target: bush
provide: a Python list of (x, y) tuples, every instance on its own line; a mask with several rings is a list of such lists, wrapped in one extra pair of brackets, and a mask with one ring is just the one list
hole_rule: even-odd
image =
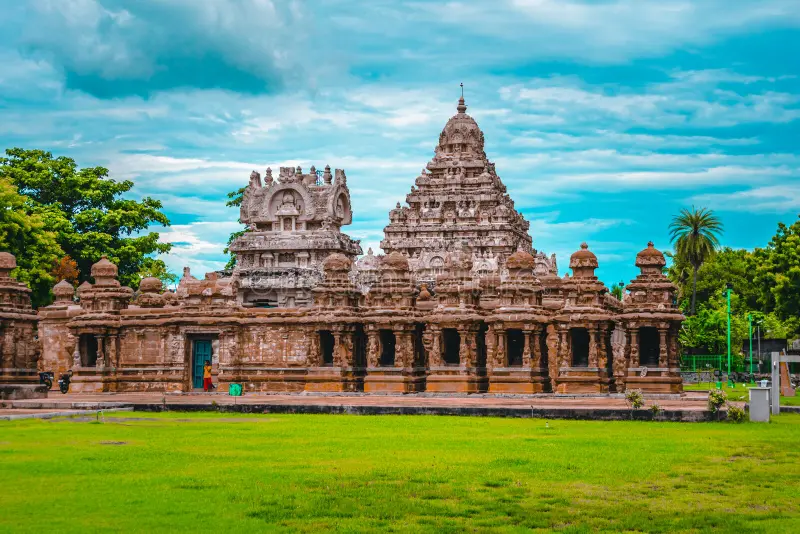
[(709, 410), (713, 413), (717, 413), (720, 409), (727, 401), (727, 395), (725, 391), (721, 390), (714, 390), (709, 392), (708, 403)]
[(663, 410), (658, 403), (654, 402), (649, 408), (653, 416), (653, 418), (656, 418)]
[(728, 404), (727, 409), (727, 414), (728, 420), (734, 423), (740, 423), (744, 422), (746, 416), (744, 409), (734, 405)]
[(632, 410), (641, 409), (644, 405), (644, 400), (642, 392), (639, 390), (631, 390), (625, 393), (625, 398), (629, 405)]

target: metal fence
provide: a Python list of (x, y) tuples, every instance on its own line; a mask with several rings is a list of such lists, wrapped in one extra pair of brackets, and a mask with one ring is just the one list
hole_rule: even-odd
[[(723, 373), (727, 372), (727, 354), (715, 355), (693, 355), (683, 354), (680, 360), (680, 370), (683, 372), (712, 372), (719, 369)], [(766, 353), (758, 354), (753, 352), (752, 367), (752, 372), (756, 374), (763, 373), (769, 373), (771, 368), (771, 353)], [(749, 355), (732, 354), (731, 359), (731, 372), (740, 373), (750, 373), (750, 360)], [(789, 370), (793, 373), (800, 371), (800, 364), (789, 364)]]

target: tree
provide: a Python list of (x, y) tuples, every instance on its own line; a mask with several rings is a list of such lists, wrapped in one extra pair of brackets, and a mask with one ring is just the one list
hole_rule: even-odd
[[(67, 254), (76, 262), (81, 282), (90, 278), (91, 265), (104, 254), (118, 265), (120, 283), (136, 288), (141, 277), (139, 273), (153, 261), (152, 255), (167, 253), (172, 245), (159, 242), (159, 233), (146, 231), (152, 223), (168, 226), (170, 220), (161, 212), (162, 203), (147, 196), (138, 201), (122, 197), (134, 186), (130, 180), (118, 181), (108, 178), (108, 170), (102, 167), (79, 168), (73, 159), (65, 157), (54, 158), (50, 152), (14, 148), (6, 150), (7, 157), (0, 159), (0, 176), (16, 186), (19, 192), (31, 200), (25, 210), (29, 215), (38, 214), (48, 229), (54, 233), (61, 250), (57, 258)], [(46, 271), (51, 271), (54, 261)]]
[(754, 250), (755, 265), (755, 283), (760, 290), (759, 303), (765, 311), (774, 311), (777, 316), (784, 320), (797, 321), (800, 316), (800, 218), (790, 226), (779, 223), (777, 232), (765, 248)]
[(17, 267), (12, 274), (21, 282), (28, 284), (32, 291), (31, 297), (33, 305), (37, 307), (50, 301), (50, 290), (56, 281), (52, 273), (53, 268), (64, 253), (57, 240), (56, 235), (40, 213), (26, 196), (19, 194), (16, 188), (0, 174), (0, 250), (9, 252), (16, 257)]
[[(236, 257), (230, 251), (230, 246), (234, 240), (244, 234), (246, 230), (241, 230), (234, 232), (230, 235), (225, 248), (223, 252), (230, 255), (225, 267), (225, 269), (234, 269), (236, 262)], [(226, 207), (240, 207), (242, 203), (244, 192), (247, 187), (242, 187), (235, 191), (229, 192), (227, 195), (229, 199), (226, 203)]]
[(720, 220), (714, 215), (712, 211), (705, 208), (697, 210), (693, 206), (691, 210), (683, 208), (670, 224), (670, 232), (671, 240), (675, 246), (677, 256), (692, 265), (693, 277), (692, 294), (690, 314), (694, 316), (696, 309), (696, 289), (698, 272), (703, 263), (719, 248), (719, 240), (718, 235), (723, 231), (723, 226)]
[(153, 258), (145, 258), (142, 269), (138, 272), (139, 280), (149, 277), (157, 278), (168, 288), (175, 285), (179, 280), (179, 276), (169, 270), (167, 266), (162, 260)]
[(51, 273), (54, 277), (56, 283), (65, 280), (75, 285), (79, 278), (79, 273), (76, 262), (66, 254), (59, 260)]

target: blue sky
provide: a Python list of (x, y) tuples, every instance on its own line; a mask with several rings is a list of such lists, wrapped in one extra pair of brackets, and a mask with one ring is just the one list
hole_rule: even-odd
[(5, 4), (0, 30), (0, 146), (40, 148), (75, 158), (80, 165), (106, 165), (114, 178), (135, 180), (134, 194), (161, 198), (172, 224), (161, 236), (176, 245), (164, 259), (176, 273), (185, 265), (200, 273), (223, 266), (226, 235), (238, 228), (236, 211), (224, 207), (225, 193), (246, 184), (251, 170), (290, 165), (345, 168), (353, 197), (354, 221), (345, 231), (377, 250), (390, 208), (404, 197), (433, 152), (441, 128), (454, 112), (462, 81), (469, 110), (486, 134), (486, 150), (519, 209), (529, 221), (535, 248), (558, 255), (562, 275), (570, 255), (585, 240), (600, 259), (599, 275), (608, 284), (635, 276), (634, 255), (652, 239), (661, 250), (669, 249), (667, 225), (678, 209), (693, 205), (714, 208), (725, 223), (724, 245), (750, 248), (766, 244), (779, 221), (794, 222), (800, 207), (800, 15), (797, 0), (728, 1), (556, 0), (495, 0), (491, 2), (210, 0), (29, 0)]

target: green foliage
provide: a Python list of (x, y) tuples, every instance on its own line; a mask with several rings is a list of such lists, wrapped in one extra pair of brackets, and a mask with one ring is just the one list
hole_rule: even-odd
[(622, 301), (623, 297), (623, 286), (616, 284), (614, 284), (610, 290), (610, 294), (619, 300)]
[(119, 268), (119, 279), (122, 284), (137, 288), (141, 271), (151, 268), (151, 255), (169, 252), (172, 245), (158, 242), (159, 234), (155, 232), (143, 233), (152, 224), (169, 225), (169, 220), (161, 211), (161, 201), (146, 197), (136, 201), (122, 197), (134, 187), (131, 181), (118, 181), (108, 178), (108, 170), (102, 167), (79, 168), (73, 159), (65, 157), (54, 157), (47, 151), (13, 148), (6, 151), (7, 157), (0, 159), (0, 177), (7, 180), (29, 199), (26, 210), (29, 216), (38, 216), (49, 231), (53, 232), (61, 249), (59, 257), (67, 254), (77, 263), (81, 281), (89, 279), (91, 265), (105, 253)]
[(703, 208), (698, 210), (693, 207), (689, 210), (684, 208), (673, 220), (670, 225), (670, 232), (671, 240), (675, 246), (676, 254), (682, 263), (691, 265), (693, 273), (692, 297), (689, 314), (694, 315), (696, 307), (696, 284), (698, 271), (705, 261), (712, 256), (719, 247), (719, 236), (724, 228), (721, 222), (710, 210)]
[(654, 418), (656, 418), (663, 410), (657, 402), (654, 402), (649, 408)]
[(755, 282), (760, 290), (759, 302), (767, 311), (774, 311), (779, 318), (786, 320), (800, 318), (800, 218), (790, 226), (780, 223), (776, 234), (765, 248), (755, 250), (754, 255), (756, 261)]
[(625, 398), (631, 409), (634, 410), (642, 408), (644, 405), (644, 398), (642, 392), (639, 390), (630, 390), (625, 393)]
[(166, 265), (162, 260), (148, 257), (144, 259), (142, 268), (138, 274), (140, 280), (149, 277), (155, 277), (162, 281), (165, 287), (169, 287), (173, 286), (178, 282), (180, 277), (176, 274), (170, 271)]
[(18, 266), (12, 274), (21, 282), (26, 283), (32, 290), (32, 302), (35, 307), (49, 302), (51, 289), (56, 281), (52, 271), (64, 253), (51, 226), (47, 224), (46, 217), (36, 208), (28, 197), (19, 194), (16, 188), (0, 174), (0, 250), (9, 252), (15, 256)]
[(734, 423), (741, 423), (745, 421), (746, 415), (744, 409), (735, 405), (729, 404), (727, 408), (727, 416), (728, 420)]
[(711, 412), (717, 413), (720, 409), (727, 401), (727, 393), (723, 390), (716, 389), (709, 392), (708, 401), (708, 407)]
[[(226, 254), (229, 254), (229, 258), (224, 269), (233, 269), (236, 263), (236, 259), (234, 255), (230, 253), (230, 246), (234, 240), (244, 234), (246, 230), (240, 230), (232, 233), (229, 237), (224, 250), (222, 251)], [(246, 188), (242, 187), (235, 191), (230, 192), (226, 195), (229, 199), (226, 203), (226, 207), (240, 207), (242, 203), (244, 192)]]

